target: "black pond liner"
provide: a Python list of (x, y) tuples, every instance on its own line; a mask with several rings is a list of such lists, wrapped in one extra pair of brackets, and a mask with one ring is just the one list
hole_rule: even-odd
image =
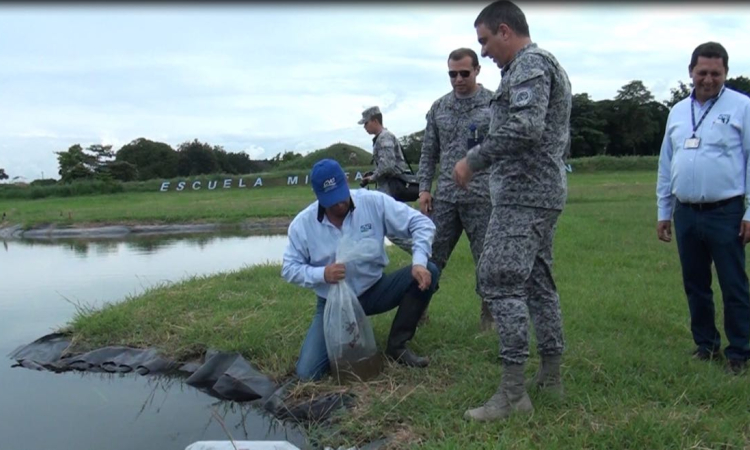
[(287, 389), (297, 380), (293, 379), (278, 387), (270, 378), (258, 371), (238, 353), (230, 353), (208, 350), (200, 362), (181, 363), (163, 358), (156, 349), (141, 349), (119, 346), (110, 346), (83, 353), (65, 354), (71, 343), (69, 335), (62, 333), (51, 333), (13, 351), (8, 356), (17, 362), (11, 367), (21, 367), (34, 370), (55, 372), (80, 371), (99, 373), (136, 373), (142, 375), (164, 375), (185, 378), (185, 383), (218, 399), (239, 402), (259, 402), (266, 411), (282, 421), (293, 421), (297, 423), (324, 422), (334, 410), (353, 405), (354, 395), (345, 393), (332, 393), (312, 400), (289, 404), (285, 402)]

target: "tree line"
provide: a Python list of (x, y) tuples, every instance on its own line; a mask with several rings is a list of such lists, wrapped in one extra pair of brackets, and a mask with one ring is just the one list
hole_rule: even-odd
[[(164, 143), (138, 138), (127, 144), (115, 153), (111, 146), (93, 145), (84, 148), (79, 144), (72, 145), (67, 151), (56, 152), (61, 180), (66, 183), (77, 180), (97, 180), (142, 181), (159, 178), (165, 179), (218, 173), (243, 174), (269, 171), (289, 162), (302, 158), (301, 154), (290, 151), (279, 153), (270, 159), (253, 160), (244, 152), (228, 152), (220, 146), (215, 146), (195, 140), (182, 143), (175, 149)], [(619, 89), (614, 99), (595, 101), (586, 93), (575, 94), (572, 99), (571, 124), (571, 145), (568, 157), (575, 158), (602, 155), (621, 156), (658, 155), (670, 108), (690, 94), (691, 88), (680, 80), (678, 86), (670, 90), (670, 98), (662, 102), (655, 101), (653, 94), (638, 80), (633, 80)], [(421, 130), (399, 138), (409, 162), (418, 164), (424, 132)], [(750, 96), (750, 79), (743, 76), (726, 79), (726, 86)], [(0, 180), (6, 180), (10, 176), (0, 167)], [(55, 180), (37, 180), (36, 184), (53, 184)]]
[[(680, 81), (677, 87), (670, 90), (671, 95), (669, 99), (662, 102), (655, 101), (653, 95), (640, 80), (634, 80), (624, 85), (613, 99), (593, 101), (587, 93), (575, 94), (572, 99), (571, 122), (571, 146), (568, 157), (575, 158), (601, 155), (620, 156), (658, 155), (661, 145), (670, 108), (683, 99), (690, 95), (691, 87)], [(424, 130), (400, 138), (401, 144), (409, 161), (419, 161)], [(750, 97), (750, 79), (742, 76), (725, 80), (726, 86)]]
[(142, 181), (159, 178), (164, 179), (219, 173), (228, 174), (241, 174), (261, 172), (271, 170), (280, 164), (304, 157), (300, 154), (289, 151), (280, 153), (270, 159), (252, 160), (245, 152), (228, 152), (220, 146), (212, 146), (197, 139), (180, 144), (176, 150), (166, 143), (152, 141), (145, 138), (138, 138), (125, 145), (115, 153), (110, 146), (92, 145), (84, 149), (80, 144), (73, 145), (66, 151), (56, 152), (59, 168), (60, 181), (65, 183), (80, 180), (97, 180)]

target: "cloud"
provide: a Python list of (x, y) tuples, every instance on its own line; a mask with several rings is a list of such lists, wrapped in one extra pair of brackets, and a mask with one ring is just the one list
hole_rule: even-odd
[(263, 147), (256, 145), (250, 145), (244, 149), (240, 151), (249, 155), (250, 159), (266, 159), (266, 151)]
[[(365, 106), (378, 105), (384, 113), (385, 125), (399, 137), (420, 130), (425, 126), (425, 115), (433, 101), (451, 90), (445, 67), (449, 51), (466, 46), (480, 53), (473, 24), (482, 4), (402, 4), (374, 5), (325, 3), (306, 5), (239, 4), (235, 5), (47, 5), (0, 7), (0, 41), (14, 43), (0, 48), (0, 166), (10, 173), (32, 179), (57, 173), (56, 152), (74, 145), (111, 144), (116, 149), (140, 136), (174, 146), (195, 139), (263, 159), (287, 150), (305, 153), (342, 141), (371, 150), (371, 138), (357, 123)], [(620, 87), (633, 80), (642, 80), (658, 100), (666, 99), (679, 80), (687, 82), (687, 65), (692, 48), (706, 40), (720, 40), (730, 53), (730, 75), (750, 75), (750, 47), (744, 44), (750, 24), (750, 7), (738, 4), (684, 5), (653, 4), (539, 3), (518, 3), (526, 13), (533, 40), (556, 55), (571, 78), (574, 93), (586, 92), (595, 100), (613, 98)], [(478, 81), (494, 91), (500, 82), (500, 71), (486, 58)]]

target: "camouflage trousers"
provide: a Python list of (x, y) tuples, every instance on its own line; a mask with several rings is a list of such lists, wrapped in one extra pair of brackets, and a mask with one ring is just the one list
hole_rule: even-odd
[(540, 355), (562, 355), (564, 344), (560, 303), (552, 273), (552, 258), (553, 240), (560, 211), (512, 205), (498, 205), (493, 208), (483, 251), (477, 268), (481, 294), (487, 303), (497, 324), (500, 341), (500, 358), (504, 363), (519, 364), (525, 363), (529, 355), (529, 316), (533, 324), (537, 340), (537, 347)]
[(413, 242), (412, 239), (405, 239), (393, 236), (386, 235), (387, 239), (402, 250), (411, 255), (412, 253), (412, 246)]
[[(452, 203), (435, 199), (433, 203), (433, 208), (430, 216), (436, 227), (436, 231), (432, 247), (432, 260), (442, 272), (445, 267), (461, 235), (465, 229), (468, 238), (475, 268), (477, 266), (483, 249), (485, 237), (492, 209), (491, 204), (487, 203), (464, 204), (460, 203)], [(481, 295), (479, 291), (479, 281), (477, 275), (475, 287), (476, 293)]]

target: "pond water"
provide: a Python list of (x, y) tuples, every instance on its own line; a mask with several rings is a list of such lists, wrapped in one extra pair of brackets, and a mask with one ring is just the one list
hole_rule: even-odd
[[(0, 448), (73, 450), (90, 449), (124, 450), (141, 449), (183, 449), (192, 442), (203, 440), (228, 440), (227, 431), (234, 440), (286, 440), (301, 448), (308, 448), (302, 433), (267, 416), (246, 404), (220, 401), (176, 380), (130, 374), (121, 375), (72, 372), (60, 374), (11, 367), (14, 361), (7, 357), (0, 366)], [(119, 240), (3, 241), (0, 250), (0, 352), (5, 356), (17, 348), (60, 328), (74, 316), (77, 305), (96, 307), (141, 293), (148, 287), (192, 276), (233, 270), (266, 262), (280, 263), (287, 236), (203, 235), (196, 236), (144, 237)]]

